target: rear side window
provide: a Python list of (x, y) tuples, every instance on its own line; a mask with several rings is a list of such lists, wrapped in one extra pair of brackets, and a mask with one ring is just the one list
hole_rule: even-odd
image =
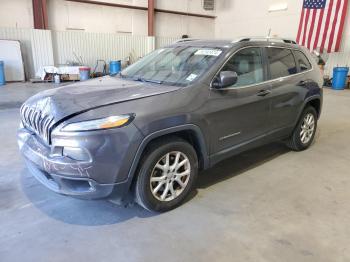
[(297, 69), (294, 57), (292, 51), (288, 49), (278, 48), (267, 48), (267, 54), (269, 63), (271, 79), (273, 79), (287, 76), (292, 75), (297, 73)]
[(306, 71), (311, 69), (311, 64), (306, 56), (300, 51), (294, 51), (295, 58), (300, 69), (300, 72)]
[(238, 77), (237, 82), (233, 87), (245, 86), (259, 83), (264, 81), (263, 63), (261, 49), (259, 48), (246, 48), (237, 52), (225, 65), (221, 71), (233, 71), (237, 73)]

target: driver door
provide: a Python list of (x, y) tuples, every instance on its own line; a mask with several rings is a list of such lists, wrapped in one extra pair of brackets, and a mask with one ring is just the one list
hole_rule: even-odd
[(209, 102), (208, 114), (207, 116), (211, 138), (211, 154), (216, 154), (222, 152), (229, 152), (235, 148), (255, 140), (266, 133), (269, 129), (268, 124), (270, 109), (270, 96), (271, 88), (268, 83), (263, 83), (266, 79), (266, 65), (264, 62), (264, 50), (259, 47), (249, 47), (236, 52), (223, 67), (220, 71), (233, 71), (237, 73), (237, 81), (234, 85), (223, 88), (211, 88)]

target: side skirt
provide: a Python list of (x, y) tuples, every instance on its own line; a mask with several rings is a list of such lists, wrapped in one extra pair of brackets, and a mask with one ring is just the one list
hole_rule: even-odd
[(286, 127), (275, 130), (263, 135), (254, 138), (250, 140), (234, 146), (225, 149), (214, 154), (209, 157), (210, 167), (214, 166), (216, 164), (221, 161), (241, 153), (248, 150), (267, 144), (278, 141), (288, 138), (291, 134), (293, 130), (293, 126), (289, 126), (291, 127)]

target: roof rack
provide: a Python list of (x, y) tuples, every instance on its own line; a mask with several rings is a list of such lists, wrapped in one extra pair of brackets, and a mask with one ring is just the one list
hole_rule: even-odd
[(293, 44), (297, 44), (295, 40), (283, 38), (267, 37), (241, 37), (243, 38), (239, 38), (231, 42), (235, 43), (240, 42), (258, 41), (265, 41), (269, 42), (274, 41), (279, 41), (285, 43)]

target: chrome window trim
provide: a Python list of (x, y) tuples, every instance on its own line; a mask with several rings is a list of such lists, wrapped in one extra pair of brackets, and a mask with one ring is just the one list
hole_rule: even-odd
[[(263, 46), (256, 46), (250, 45), (252, 46), (247, 46), (240, 48), (228, 57), (220, 68), (215, 74), (210, 83), (210, 90), (225, 90), (242, 89), (269, 83), (278, 81), (282, 81), (288, 78), (293, 77), (299, 75), (305, 74), (314, 70), (313, 65), (308, 58), (301, 49), (289, 47), (284, 47), (271, 45)], [(217, 89), (212, 87), (213, 82), (215, 78), (222, 69), (231, 58), (240, 51), (248, 48), (272, 48), (287, 49), (293, 51), (301, 51), (305, 56), (307, 58), (311, 65), (311, 69), (291, 75), (286, 76), (268, 80), (261, 82), (249, 85), (242, 86), (236, 87), (229, 87)]]

